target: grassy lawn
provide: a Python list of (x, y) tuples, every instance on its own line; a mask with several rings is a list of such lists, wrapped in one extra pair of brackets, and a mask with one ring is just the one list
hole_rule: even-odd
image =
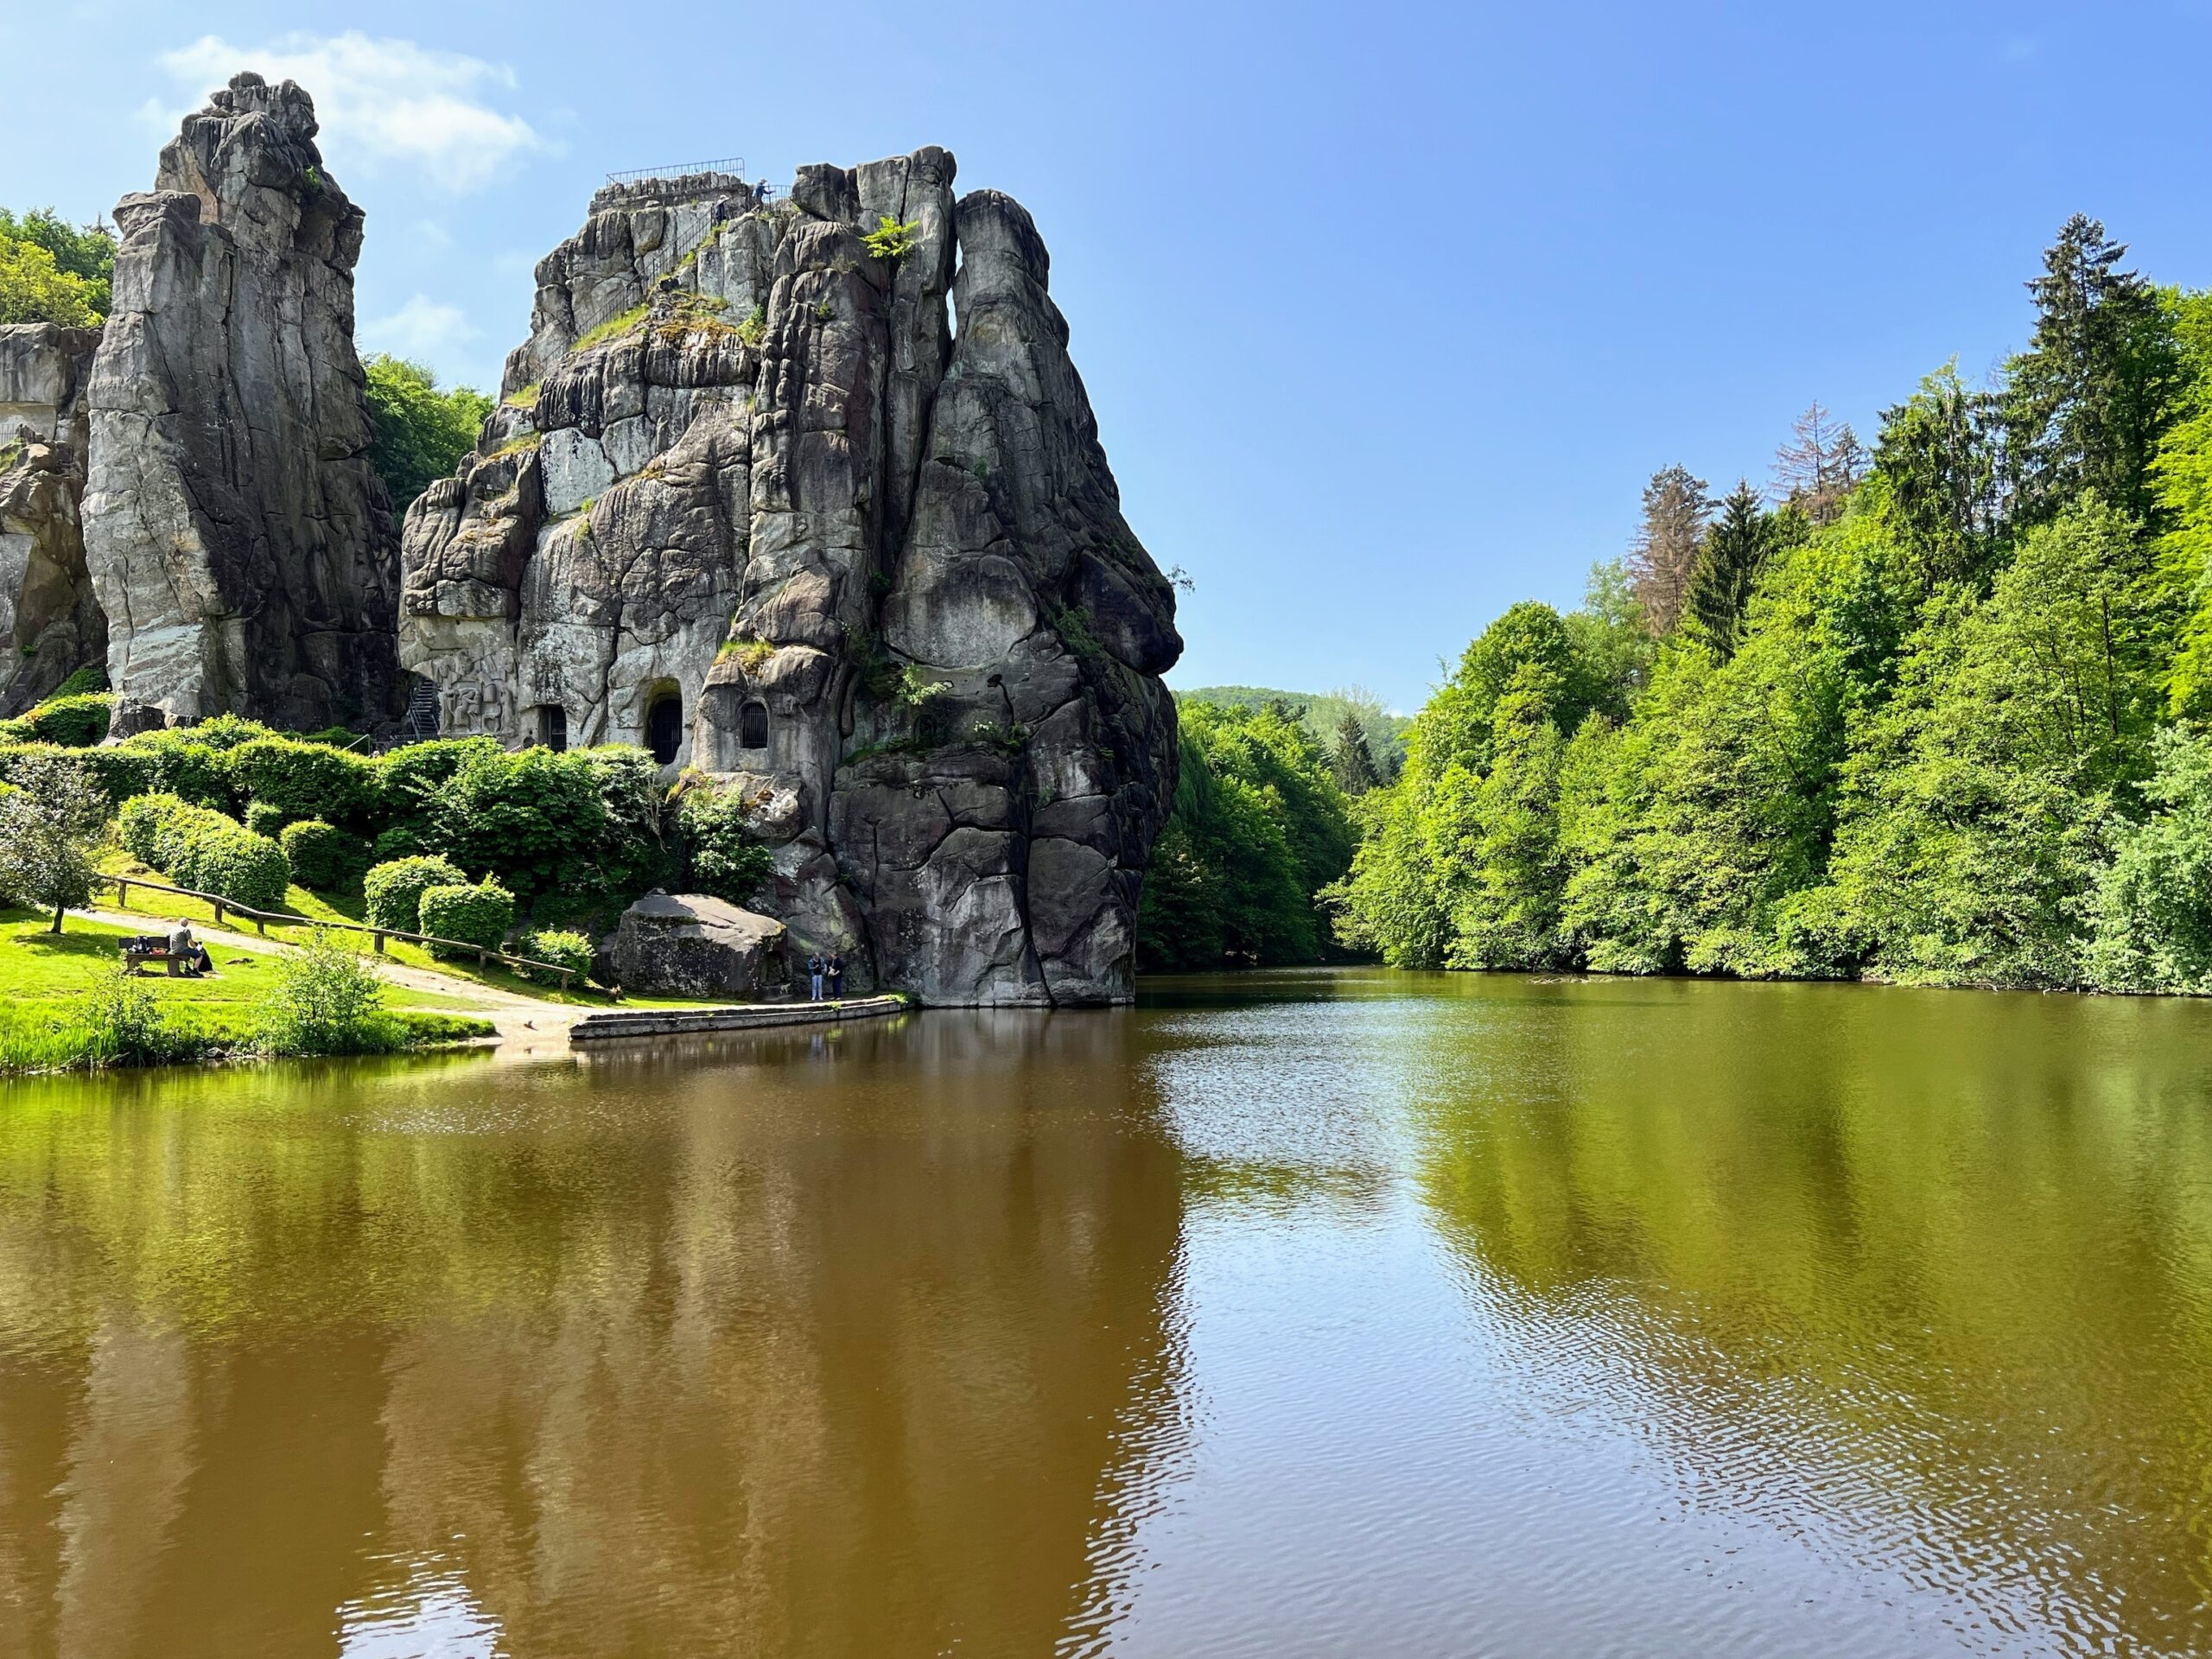
[[(458, 988), (465, 998), (467, 984), (476, 984), (547, 1001), (587, 1007), (618, 1007), (611, 995), (587, 983), (574, 981), (565, 992), (556, 984), (538, 983), (495, 963), (480, 968), (473, 959), (443, 960), (418, 945), (387, 940), (386, 955), (393, 962), (442, 974), (463, 983)], [(359, 893), (315, 893), (296, 884), (289, 886), (279, 912), (310, 921), (365, 922), (365, 905)], [(128, 912), (154, 918), (188, 920), (213, 940), (212, 907), (206, 902), (133, 887), (128, 899)], [(100, 862), (104, 872), (139, 880), (163, 881), (167, 879), (123, 854), (113, 854)], [(714, 1000), (626, 995), (619, 1006), (682, 1007), (718, 1006)], [(95, 907), (114, 909), (115, 889), (105, 887), (95, 897)], [(369, 950), (367, 937), (341, 933), (338, 937), (350, 948)], [(223, 925), (231, 931), (255, 932), (254, 924), (230, 919)], [(297, 931), (271, 925), (266, 937), (282, 938)], [(416, 1006), (430, 1006), (429, 998), (417, 996)]]
[[(69, 1065), (81, 1058), (86, 1039), (83, 1014), (87, 993), (112, 973), (120, 938), (135, 931), (166, 931), (156, 924), (137, 931), (72, 918), (60, 936), (51, 933), (49, 916), (16, 909), (0, 909), (0, 1072)], [(223, 933), (208, 928), (202, 935), (215, 964), (215, 974), (200, 979), (170, 978), (156, 969), (140, 979), (166, 1021), (186, 1037), (187, 1052), (239, 1052), (251, 1046), (265, 1007), (276, 993), (276, 957), (227, 944)], [(384, 995), (386, 1006), (416, 1041), (432, 1041), (488, 1033), (488, 1022), (455, 1012), (415, 1013), (434, 1003), (464, 1010), (467, 1002), (390, 986)]]

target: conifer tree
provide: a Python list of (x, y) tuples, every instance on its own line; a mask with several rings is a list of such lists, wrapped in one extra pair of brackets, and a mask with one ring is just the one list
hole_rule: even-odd
[(1643, 491), (1642, 518), (1627, 561), (1630, 584), (1643, 611), (1647, 626), (1656, 638), (1671, 632), (1678, 622), (1697, 565), (1699, 544), (1711, 518), (1713, 505), (1706, 484), (1679, 464), (1656, 472)]
[(1843, 501), (1866, 470), (1866, 454), (1848, 423), (1839, 423), (1816, 399), (1793, 424), (1791, 441), (1778, 448), (1773, 474), (1775, 486), (1783, 502), (1798, 508), (1815, 528), (1833, 521), (1841, 511)]
[(1331, 758), (1332, 768), (1340, 788), (1348, 796), (1358, 796), (1377, 786), (1381, 780), (1358, 715), (1347, 710), (1340, 721)]
[(2177, 414), (2186, 385), (2180, 353), (2158, 292), (2142, 275), (2120, 267), (2126, 246), (2109, 239), (2101, 221), (2076, 213), (2044, 255), (2045, 273), (2028, 283), (2038, 317), (2030, 349), (2011, 363), (2004, 410), (2014, 518), (2026, 524), (2044, 522), (2086, 488), (2139, 522), (2152, 523), (2159, 505), (2145, 476), (2160, 438)]
[(1685, 607), (1701, 635), (1724, 659), (1733, 654), (1740, 625), (1758, 576), (1774, 549), (1776, 539), (1772, 520), (1747, 480), (1741, 480), (1723, 503), (1719, 517), (1707, 531)]

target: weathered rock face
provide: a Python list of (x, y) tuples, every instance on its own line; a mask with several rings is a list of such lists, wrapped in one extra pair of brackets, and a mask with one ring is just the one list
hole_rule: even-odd
[(108, 664), (119, 708), (144, 703), (171, 721), (237, 711), (298, 728), (396, 715), (394, 531), (386, 496), (367, 459), (372, 435), (353, 340), (353, 276), (364, 217), (321, 169), (312, 101), (296, 86), (244, 73), (213, 97), (162, 152), (155, 190), (118, 202), (114, 306), (94, 360), (89, 394), (89, 474), (84, 506), (86, 561), (109, 626)]
[(938, 1003), (1051, 1004), (1123, 1000), (1130, 994), (1138, 884), (1173, 788), (1173, 703), (1158, 677), (1179, 656), (1172, 590), (1126, 524), (1048, 283), (1048, 256), (1026, 211), (995, 191), (953, 200), (953, 157), (928, 149), (855, 168), (802, 168), (789, 200), (769, 206), (739, 180), (714, 175), (602, 190), (583, 232), (541, 264), (531, 340), (509, 358), (503, 404), (456, 477), (431, 487), (410, 510), (404, 534), (401, 660), (437, 685), (445, 732), (644, 742), (741, 791), (778, 872), (754, 902), (787, 921), (800, 948), (842, 950), (857, 986), (891, 985)]
[(705, 895), (654, 893), (629, 906), (603, 947), (617, 984), (639, 994), (757, 1000), (788, 986), (790, 974), (785, 959), (787, 930), (782, 923)]
[(48, 324), (0, 326), (0, 717), (16, 715), (49, 694), (78, 668), (104, 661), (107, 631), (86, 566), (80, 511), (85, 487), (87, 427), (85, 391), (99, 332)]

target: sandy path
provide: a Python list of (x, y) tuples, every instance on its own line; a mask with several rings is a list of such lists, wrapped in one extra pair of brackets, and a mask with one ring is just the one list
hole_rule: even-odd
[[(371, 955), (363, 957), (381, 977), (396, 987), (461, 999), (493, 1022), (499, 1037), (499, 1058), (535, 1058), (569, 1053), (567, 1035), (569, 1027), (593, 1009), (549, 1001)], [(280, 954), (296, 948), (276, 938), (195, 922), (194, 931), (213, 954), (234, 947), (257, 954)], [(70, 915), (140, 932), (168, 932), (175, 922), (140, 913), (102, 909), (70, 910)]]

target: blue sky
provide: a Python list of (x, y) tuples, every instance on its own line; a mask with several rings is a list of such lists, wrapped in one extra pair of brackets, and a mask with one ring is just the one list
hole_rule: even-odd
[(0, 60), (12, 65), (0, 201), (92, 216), (149, 181), (158, 142), (234, 66), (283, 69), (317, 96), (329, 169), (370, 214), (359, 289), (363, 343), (423, 358), (448, 378), (488, 383), (526, 326), (534, 261), (574, 228), (604, 171), (734, 153), (779, 186), (802, 162), (853, 162), (938, 142), (959, 156), (961, 186), (1007, 188), (1035, 213), (1130, 519), (1161, 563), (1189, 569), (1181, 685), (1232, 681), (1314, 690), (1360, 683), (1408, 710), (1474, 632), (1516, 598), (1573, 602), (1589, 563), (1622, 550), (1648, 474), (1678, 459), (1721, 486), (1745, 473), (1761, 483), (1792, 417), (1816, 397), (1872, 439), (1876, 414), (1953, 353), (1977, 376), (2025, 337), (2024, 277), (2067, 213), (2098, 213), (2160, 280), (2212, 283), (2202, 66), (2212, 58), (2212, 5), (2193, 4), (1525, 5), (855, 4), (630, 10), (608, 4), (50, 3), (0, 8)]

